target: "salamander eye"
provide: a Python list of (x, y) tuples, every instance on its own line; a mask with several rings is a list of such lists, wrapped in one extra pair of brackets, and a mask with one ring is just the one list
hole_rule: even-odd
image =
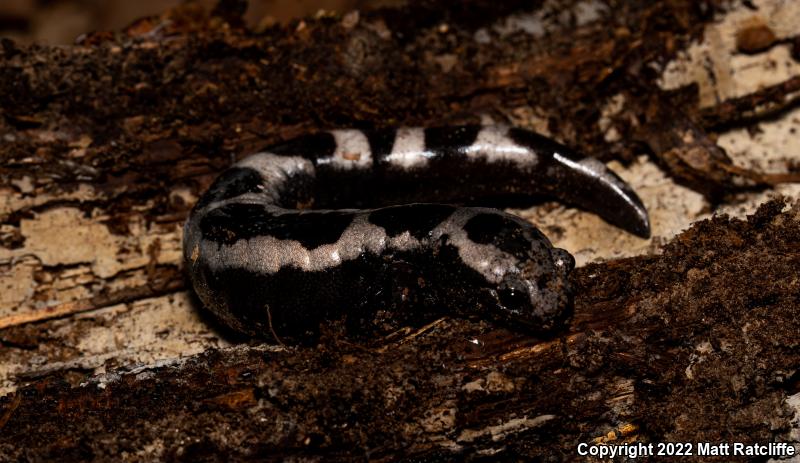
[(531, 299), (527, 288), (519, 282), (513, 281), (511, 282), (503, 282), (498, 290), (499, 301), (506, 310), (508, 315), (515, 316), (523, 316), (531, 310)]

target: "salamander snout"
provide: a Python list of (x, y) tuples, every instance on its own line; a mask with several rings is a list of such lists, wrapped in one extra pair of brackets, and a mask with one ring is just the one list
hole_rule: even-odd
[(564, 278), (567, 278), (569, 273), (575, 268), (575, 258), (567, 251), (560, 248), (552, 248), (551, 253), (556, 270), (557, 271), (562, 273)]

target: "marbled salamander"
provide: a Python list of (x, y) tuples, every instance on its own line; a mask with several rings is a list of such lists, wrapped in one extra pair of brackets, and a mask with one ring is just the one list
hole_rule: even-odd
[(357, 328), (380, 317), (410, 320), (432, 313), (486, 317), (541, 333), (554, 328), (570, 311), (572, 298), (567, 276), (575, 264), (570, 253), (554, 247), (537, 228), (520, 218), (496, 209), (450, 205), (520, 196), (550, 196), (594, 212), (609, 222), (641, 236), (650, 235), (647, 212), (634, 191), (596, 159), (579, 156), (569, 148), (527, 130), (498, 126), (462, 126), (456, 127), (377, 130), (334, 130), (303, 136), (248, 157), (224, 172), (198, 201), (184, 228), (184, 257), (194, 287), (202, 302), (230, 326), (244, 333), (298, 339), (315, 332), (323, 320), (346, 316), (348, 323)]

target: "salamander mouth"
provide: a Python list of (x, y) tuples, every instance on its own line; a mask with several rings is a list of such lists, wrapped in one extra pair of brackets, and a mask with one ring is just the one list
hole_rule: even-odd
[(552, 331), (560, 326), (571, 315), (572, 305), (572, 297), (566, 282), (557, 277), (540, 290), (532, 297), (528, 291), (515, 288), (501, 287), (496, 291), (499, 308), (491, 315), (493, 319), (503, 324), (524, 327), (525, 331), (541, 334)]

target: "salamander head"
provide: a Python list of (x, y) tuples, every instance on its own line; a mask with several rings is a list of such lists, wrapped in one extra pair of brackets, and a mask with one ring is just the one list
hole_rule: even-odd
[(477, 214), (465, 223), (464, 228), (467, 232), (469, 240), (481, 247), (482, 261), (491, 263), (484, 275), (491, 284), (492, 306), (489, 316), (506, 324), (516, 325), (521, 324), (530, 330), (540, 332), (551, 330), (569, 314), (572, 304), (572, 294), (568, 276), (574, 266), (574, 259), (567, 251), (553, 247), (547, 238), (535, 227), (522, 219), (508, 214), (495, 212)]

